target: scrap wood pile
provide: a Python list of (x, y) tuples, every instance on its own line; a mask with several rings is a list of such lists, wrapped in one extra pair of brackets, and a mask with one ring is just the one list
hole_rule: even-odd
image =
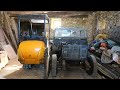
[[(16, 53), (17, 55), (17, 41), (18, 39), (17, 34), (18, 36), (17, 31), (17, 26), (14, 18), (13, 17), (9, 17), (9, 16), (6, 12), (2, 12), (0, 16), (1, 16), (0, 19), (3, 19), (1, 20), (2, 22), (0, 24), (0, 65), (1, 69), (6, 64), (8, 63), (7, 60), (10, 60), (16, 58), (17, 57)], [(1, 67), (2, 60), (3, 61), (5, 61), (6, 60), (6, 62), (3, 66), (3, 63)]]

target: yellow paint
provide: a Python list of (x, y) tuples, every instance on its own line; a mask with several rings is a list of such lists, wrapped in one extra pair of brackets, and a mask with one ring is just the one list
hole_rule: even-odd
[(104, 39), (106, 39), (108, 36), (105, 34), (98, 34), (95, 38), (95, 40)]
[(45, 56), (44, 52), (45, 54), (45, 43), (43, 41), (31, 40), (27, 40), (29, 41), (25, 41), (21, 42), (18, 48), (18, 58), (20, 62), (20, 63), (25, 64), (38, 64), (43, 63), (44, 59), (44, 54)]

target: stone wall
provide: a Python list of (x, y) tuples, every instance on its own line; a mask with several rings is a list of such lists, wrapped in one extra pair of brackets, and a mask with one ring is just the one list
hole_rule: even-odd
[(104, 19), (105, 23), (105, 28), (103, 32), (104, 33), (108, 33), (106, 34), (110, 33), (108, 31), (112, 28), (116, 26), (120, 26), (120, 11), (99, 11), (95, 14), (97, 14), (98, 23), (99, 21), (103, 21)]
[(93, 12), (93, 14), (88, 16), (88, 18), (83, 18), (85, 19), (81, 18), (62, 18), (62, 26), (69, 27), (81, 27), (86, 29), (87, 31), (88, 37), (88, 41), (89, 43), (92, 39), (93, 41), (94, 36), (94, 32), (96, 28), (96, 20), (95, 22), (96, 18), (95, 20), (95, 15)]
[(87, 19), (82, 20), (84, 19), (82, 18), (62, 18), (62, 26), (67, 27), (80, 27), (84, 28), (85, 26), (86, 21)]
[(115, 27), (116, 26), (120, 26), (120, 11), (98, 11), (94, 13), (88, 16), (89, 17), (84, 19), (84, 20), (81, 18), (62, 18), (62, 26), (68, 26), (69, 28), (69, 26), (73, 27), (71, 26), (76, 27), (82, 27), (87, 29), (88, 36), (88, 40), (89, 42), (93, 40), (97, 34), (101, 33), (105, 33), (109, 35), (109, 31), (110, 29)]

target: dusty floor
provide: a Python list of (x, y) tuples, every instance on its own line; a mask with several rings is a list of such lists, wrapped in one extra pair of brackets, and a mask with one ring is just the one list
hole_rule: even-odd
[[(0, 79), (41, 79), (41, 73), (38, 67), (35, 67), (29, 70), (25, 70), (22, 68), (22, 64), (20, 64), (17, 60), (17, 59), (13, 60), (9, 60), (9, 62), (0, 72)], [(60, 69), (58, 72), (57, 77), (53, 78), (52, 78), (50, 74), (49, 79), (102, 79), (101, 76), (97, 75), (99, 76), (96, 78), (94, 78), (88, 75), (87, 74), (82, 68), (78, 67), (77, 68), (73, 68), (66, 71), (63, 73)]]

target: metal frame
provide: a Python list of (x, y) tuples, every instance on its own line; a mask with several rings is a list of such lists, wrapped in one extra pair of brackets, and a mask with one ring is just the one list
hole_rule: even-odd
[[(37, 14), (33, 15), (35, 14), (30, 15), (32, 14), (29, 14), (25, 15), (18, 15), (18, 45), (20, 42), (20, 32), (21, 26), (20, 28), (21, 22), (22, 19), (26, 20), (35, 19), (39, 19), (44, 20), (44, 32), (46, 36), (46, 27), (45, 29), (46, 25), (45, 20), (48, 20), (48, 23), (50, 23), (50, 20), (47, 14), (39, 14), (35, 15)], [(50, 24), (49, 26), (49, 35), (50, 33)], [(44, 37), (46, 38), (45, 35)]]

